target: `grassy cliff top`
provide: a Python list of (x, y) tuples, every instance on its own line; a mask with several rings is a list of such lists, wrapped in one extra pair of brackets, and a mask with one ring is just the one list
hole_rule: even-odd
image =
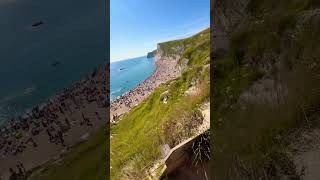
[(190, 46), (194, 46), (202, 43), (206, 43), (210, 41), (210, 39), (208, 38), (210, 34), (210, 30), (209, 28), (191, 37), (184, 39), (176, 40), (160, 43), (158, 45), (158, 51), (160, 50), (163, 54), (165, 56), (171, 56), (181, 54), (183, 50)]

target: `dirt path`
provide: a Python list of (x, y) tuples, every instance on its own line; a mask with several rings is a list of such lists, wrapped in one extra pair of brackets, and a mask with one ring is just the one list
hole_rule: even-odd
[(200, 108), (203, 116), (204, 117), (203, 122), (197, 129), (198, 129), (198, 130), (197, 134), (201, 134), (205, 132), (206, 130), (210, 129), (210, 103), (206, 103)]

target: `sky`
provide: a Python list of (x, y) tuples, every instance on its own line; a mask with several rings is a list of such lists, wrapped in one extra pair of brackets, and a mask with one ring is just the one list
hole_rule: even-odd
[(191, 36), (204, 29), (208, 28), (210, 24), (210, 0), (110, 0), (110, 58), (111, 62), (137, 57), (144, 56), (149, 52), (156, 49), (158, 43), (176, 39), (179, 39)]

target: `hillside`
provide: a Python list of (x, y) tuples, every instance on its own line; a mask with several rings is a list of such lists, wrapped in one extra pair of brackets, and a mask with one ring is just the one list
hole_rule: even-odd
[[(163, 146), (167, 145), (171, 148), (188, 138), (194, 134), (195, 128), (201, 124), (203, 120), (199, 111), (201, 105), (209, 100), (209, 72), (210, 68), (209, 64), (210, 60), (209, 53), (210, 46), (209, 29), (208, 29), (192, 37), (186, 39), (167, 42), (159, 44), (156, 55), (156, 59), (177, 60), (179, 68), (182, 69), (182, 74), (178, 78), (161, 85), (144, 101), (137, 106), (122, 118), (118, 123), (111, 126), (111, 140), (110, 144), (111, 150), (111, 165), (110, 169), (111, 173), (111, 179), (141, 179), (148, 176), (148, 171), (161, 159)], [(190, 88), (192, 93), (189, 93)]]
[(218, 0), (213, 5), (213, 26), (211, 35), (212, 39), (212, 52), (214, 65), (213, 70), (213, 115), (212, 122), (214, 137), (213, 161), (214, 165), (213, 177), (217, 179), (304, 179), (318, 177), (314, 165), (320, 161), (310, 158), (310, 152), (314, 154), (318, 152), (317, 146), (320, 142), (313, 140), (318, 138), (317, 134), (319, 127), (320, 88), (319, 84), (320, 50), (318, 44), (320, 37), (320, 20), (319, 1), (311, 0), (287, 0), (281, 1), (271, 0), (267, 1), (261, 0)]

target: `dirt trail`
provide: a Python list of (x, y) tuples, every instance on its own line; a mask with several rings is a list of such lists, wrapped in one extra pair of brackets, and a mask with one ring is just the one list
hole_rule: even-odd
[(201, 134), (203, 133), (210, 128), (210, 103), (206, 103), (201, 107), (201, 111), (203, 116), (204, 117), (203, 122), (198, 128), (198, 133), (196, 134)]

